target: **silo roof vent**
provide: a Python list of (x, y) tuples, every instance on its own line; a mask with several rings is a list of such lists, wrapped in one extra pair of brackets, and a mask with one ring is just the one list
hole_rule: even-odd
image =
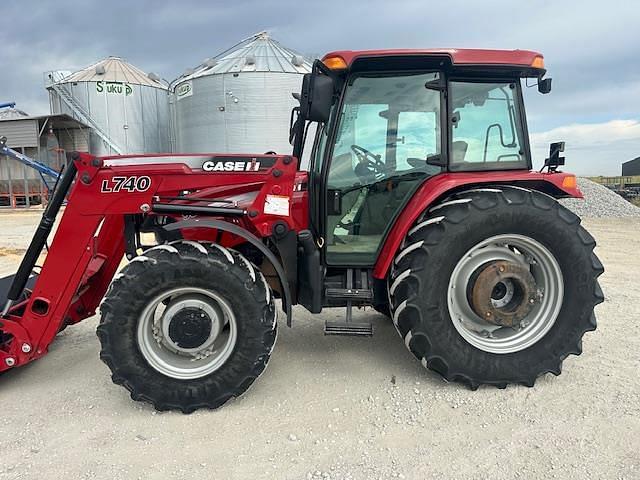
[(143, 71), (119, 57), (111, 56), (97, 62), (83, 69), (61, 78), (60, 75), (52, 76), (51, 80), (55, 83), (90, 82), (100, 81), (115, 82), (119, 82), (137, 85), (149, 86), (166, 89), (166, 85), (158, 78), (157, 80)]
[(189, 69), (179, 78), (172, 83), (173, 87), (179, 82), (203, 76), (228, 73), (253, 72), (294, 73), (300, 74), (310, 73), (312, 64), (301, 54), (284, 46), (274, 39), (266, 32), (259, 32), (220, 53), (204, 62), (194, 69)]

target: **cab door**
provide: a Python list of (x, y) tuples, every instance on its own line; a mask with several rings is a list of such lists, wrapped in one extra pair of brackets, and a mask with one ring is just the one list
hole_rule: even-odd
[(442, 119), (444, 96), (441, 90), (432, 86), (439, 83), (442, 75), (438, 72), (359, 75), (349, 80), (342, 102), (333, 135), (328, 138), (327, 160), (324, 166), (325, 211), (324, 234), (326, 263), (331, 266), (372, 266), (375, 262), (380, 245), (389, 227), (417, 187), (429, 176), (439, 173), (442, 169), (435, 163), (441, 163), (443, 138)]

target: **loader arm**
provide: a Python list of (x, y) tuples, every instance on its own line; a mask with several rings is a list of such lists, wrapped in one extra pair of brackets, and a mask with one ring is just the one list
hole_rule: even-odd
[[(131, 243), (126, 224), (133, 217), (140, 222), (155, 217), (175, 222), (184, 218), (191, 218), (189, 238), (210, 238), (212, 233), (200, 228), (193, 230), (193, 224), (203, 219), (215, 219), (231, 226), (231, 230), (238, 232), (246, 231), (252, 239), (263, 239), (272, 236), (275, 224), (288, 231), (296, 231), (300, 229), (291, 213), (291, 204), (296, 176), (296, 161), (290, 156), (197, 155), (105, 157), (101, 158), (75, 153), (60, 182), (15, 276), (5, 302), (1, 297), (3, 311), (0, 320), (0, 371), (29, 362), (45, 354), (54, 337), (63, 327), (94, 315)], [(39, 274), (32, 273), (66, 196), (68, 201)], [(276, 207), (268, 203), (275, 198), (280, 202)]]

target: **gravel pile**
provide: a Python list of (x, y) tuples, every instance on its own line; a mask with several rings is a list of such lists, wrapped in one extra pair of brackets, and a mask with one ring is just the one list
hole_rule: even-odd
[(581, 217), (640, 217), (640, 209), (609, 189), (585, 178), (578, 178), (578, 185), (584, 196), (584, 200), (576, 199), (564, 199), (560, 202), (568, 208)]

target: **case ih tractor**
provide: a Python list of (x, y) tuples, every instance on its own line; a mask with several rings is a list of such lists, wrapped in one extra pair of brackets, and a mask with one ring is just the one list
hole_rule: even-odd
[[(541, 54), (529, 51), (459, 50), (397, 50), (389, 51), (345, 51), (328, 54), (305, 76), (289, 130), (294, 154), (176, 154), (99, 157), (73, 153), (17, 273), (3, 281), (0, 327), (0, 372), (42, 357), (59, 331), (100, 311), (101, 358), (111, 370), (114, 383), (125, 386), (133, 399), (152, 403), (156, 409), (190, 412), (202, 407), (215, 408), (246, 391), (266, 366), (276, 339), (276, 298), (281, 298), (288, 326), (292, 323), (292, 306), (298, 304), (315, 314), (327, 307), (346, 307), (345, 321), (325, 323), (326, 334), (372, 335), (372, 324), (353, 321), (351, 309), (369, 306), (389, 316), (406, 346), (425, 367), (473, 389), (484, 383), (503, 388), (510, 383), (531, 386), (542, 373), (560, 374), (562, 361), (570, 354), (580, 355), (583, 334), (596, 328), (594, 307), (604, 299), (596, 278), (604, 271), (594, 252), (595, 240), (581, 227), (579, 218), (557, 202), (558, 197), (581, 197), (575, 176), (560, 172), (562, 144), (553, 144), (543, 172), (533, 171), (522, 94), (524, 78), (546, 94), (550, 89)], [(66, 197), (68, 201), (41, 269), (35, 266)], [(309, 168), (299, 166), (306, 136), (316, 131)], [(125, 255), (129, 263), (116, 274)]]

